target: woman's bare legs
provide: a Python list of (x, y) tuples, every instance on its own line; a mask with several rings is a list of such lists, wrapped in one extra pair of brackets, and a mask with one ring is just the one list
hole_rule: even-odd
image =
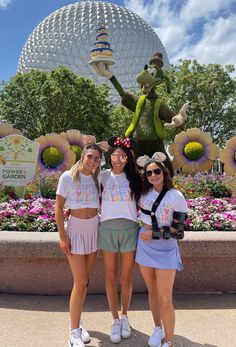
[(118, 300), (117, 279), (117, 267), (118, 253), (114, 253), (105, 251), (102, 251), (103, 255), (105, 274), (105, 281), (106, 293), (109, 306), (112, 316), (114, 320), (119, 318), (118, 311)]
[(143, 277), (148, 290), (148, 299), (150, 310), (151, 310), (155, 326), (161, 326), (160, 306), (158, 300), (158, 296), (156, 282), (156, 278), (155, 269), (153, 268), (140, 265), (140, 270)]
[[(106, 292), (110, 310), (114, 319), (119, 319), (118, 306), (118, 301), (117, 278), (117, 272), (118, 254), (110, 252), (103, 251), (103, 255), (105, 272), (105, 276)], [(130, 302), (132, 294), (132, 275), (134, 264), (134, 251), (130, 252), (125, 252), (120, 254), (121, 260), (120, 274), (121, 292), (121, 308), (120, 315), (126, 315)]]
[(132, 293), (132, 276), (134, 265), (134, 259), (135, 251), (131, 251), (129, 252), (124, 252), (120, 254), (121, 260), (120, 274), (121, 292), (121, 307), (120, 316), (125, 315), (127, 315), (127, 312), (130, 304)]
[(91, 270), (96, 256), (96, 252), (86, 255), (74, 255), (68, 256), (68, 260), (72, 273), (74, 282), (70, 298), (70, 306), (71, 328), (72, 330), (78, 328), (79, 328), (80, 321), (81, 317), (82, 309), (85, 297), (87, 291), (87, 287), (89, 278), (89, 274)]
[(174, 282), (176, 270), (169, 270), (155, 269), (156, 289), (157, 287), (158, 299), (161, 319), (164, 327), (165, 333), (165, 341), (173, 341), (175, 322), (175, 313), (172, 301), (173, 289)]
[[(90, 274), (93, 268), (96, 258), (97, 252), (93, 252), (93, 253), (86, 255), (85, 254), (86, 262), (86, 267), (88, 275), (89, 276), (90, 276)], [(84, 297), (84, 301), (86, 297), (86, 296), (89, 283), (89, 278), (88, 279), (86, 291)]]

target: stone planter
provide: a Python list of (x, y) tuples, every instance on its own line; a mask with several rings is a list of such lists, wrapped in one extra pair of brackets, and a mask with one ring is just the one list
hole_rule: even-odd
[[(42, 294), (69, 294), (72, 284), (72, 279), (69, 267), (66, 259), (59, 249), (57, 233), (21, 232), (0, 232), (0, 292), (9, 293)], [(175, 292), (236, 292), (236, 232), (186, 232), (186, 236), (184, 240), (180, 242), (180, 247), (182, 258), (184, 265), (184, 271), (177, 273), (175, 285)], [(95, 266), (90, 280), (89, 293), (104, 293), (104, 274), (101, 254), (99, 251)], [(146, 288), (139, 271), (138, 266), (135, 266), (134, 275), (134, 292), (145, 292)]]

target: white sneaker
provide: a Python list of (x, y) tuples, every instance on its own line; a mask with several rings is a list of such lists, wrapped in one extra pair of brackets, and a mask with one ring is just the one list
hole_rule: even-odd
[(170, 342), (166, 342), (161, 346), (164, 347), (171, 347), (172, 345), (172, 343)]
[(85, 343), (89, 343), (91, 340), (90, 336), (87, 330), (83, 327), (82, 322), (83, 321), (80, 321), (81, 337), (82, 341)]
[(110, 339), (112, 343), (119, 343), (121, 340), (121, 323), (119, 319), (115, 319), (112, 324), (111, 328)]
[(153, 329), (153, 332), (149, 339), (148, 344), (151, 347), (161, 347), (161, 342), (162, 340), (165, 336), (164, 330), (160, 327), (158, 326)]
[(68, 346), (71, 347), (85, 347), (85, 346), (82, 340), (81, 335), (81, 329), (79, 328), (75, 329), (73, 329), (70, 333), (68, 341)]
[(129, 338), (131, 334), (131, 329), (129, 323), (128, 317), (126, 316), (122, 316), (121, 318), (120, 316), (121, 328), (121, 337), (125, 339)]

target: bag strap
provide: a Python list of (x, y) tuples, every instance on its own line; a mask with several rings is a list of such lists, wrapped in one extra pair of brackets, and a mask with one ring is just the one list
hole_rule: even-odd
[(168, 190), (167, 188), (164, 188), (160, 193), (156, 200), (154, 202), (152, 206), (151, 212), (151, 216), (152, 224), (153, 229), (158, 229), (159, 226), (158, 225), (157, 219), (155, 213), (160, 203), (166, 194)]

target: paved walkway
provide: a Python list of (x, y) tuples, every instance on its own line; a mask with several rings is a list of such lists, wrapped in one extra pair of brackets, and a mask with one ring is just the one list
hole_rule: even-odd
[[(67, 347), (67, 335), (69, 322), (68, 307), (68, 297), (56, 296), (40, 296), (0, 294), (0, 347)], [(236, 294), (177, 294), (174, 298), (176, 313), (175, 347), (236, 347)], [(108, 312), (106, 298), (102, 295), (88, 295), (83, 316), (84, 324), (90, 332), (92, 339), (88, 347), (115, 347), (109, 340), (109, 332), (111, 321), (110, 313)], [(129, 314), (130, 321), (133, 329), (131, 338), (123, 341), (117, 346), (124, 347), (147, 347), (147, 341), (153, 325), (151, 315), (147, 305), (147, 298), (145, 294), (137, 294), (133, 296)]]

